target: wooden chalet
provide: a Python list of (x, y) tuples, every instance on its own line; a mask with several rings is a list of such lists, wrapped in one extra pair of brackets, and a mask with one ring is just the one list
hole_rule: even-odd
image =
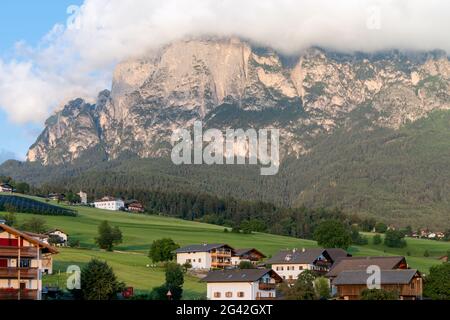
[[(400, 300), (416, 300), (422, 298), (423, 290), (423, 280), (421, 274), (416, 270), (409, 269), (405, 270), (382, 270), (380, 279), (381, 281), (380, 285), (381, 289), (388, 291), (395, 292), (399, 295)], [(337, 297), (341, 300), (360, 300), (362, 292), (368, 288), (368, 281), (371, 275), (365, 271), (343, 271), (333, 280), (332, 285), (337, 288)]]
[(27, 234), (6, 225), (0, 225), (0, 300), (40, 300), (42, 297), (42, 275), (48, 267), (47, 263), (52, 263), (52, 255), (58, 253), (56, 249), (45, 243)]

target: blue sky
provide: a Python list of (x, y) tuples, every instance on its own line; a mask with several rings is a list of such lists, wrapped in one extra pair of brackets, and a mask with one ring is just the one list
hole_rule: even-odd
[[(15, 43), (19, 41), (24, 41), (29, 45), (33, 46), (37, 44), (42, 37), (57, 23), (64, 23), (68, 17), (67, 13), (67, 8), (71, 5), (78, 5), (82, 4), (83, 0), (41, 0), (37, 1), (27, 0), (2, 0), (0, 3), (0, 57), (12, 57)], [(19, 125), (9, 122), (4, 112), (0, 108), (0, 163), (3, 159), (1, 154), (5, 155), (7, 151), (15, 154), (19, 159), (23, 159), (29, 146), (34, 142), (42, 127), (38, 125)]]

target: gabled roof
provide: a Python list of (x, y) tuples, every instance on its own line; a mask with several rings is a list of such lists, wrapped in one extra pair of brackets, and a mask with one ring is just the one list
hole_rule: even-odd
[(68, 235), (67, 233), (60, 229), (53, 229), (51, 230), (47, 232), (46, 231), (46, 235), (51, 235), (51, 234), (56, 232), (58, 231), (67, 235)]
[(342, 249), (338, 248), (331, 248), (329, 249), (325, 249), (329, 256), (332, 260), (334, 263), (344, 258), (351, 257), (353, 256), (346, 251)]
[(234, 253), (234, 249), (226, 244), (201, 244), (199, 245), (192, 245), (180, 248), (176, 250), (175, 249), (175, 253), (190, 253), (205, 252), (209, 252), (215, 249), (219, 249), (220, 248), (225, 247), (232, 250)]
[(240, 257), (244, 255), (251, 254), (252, 252), (256, 254), (261, 256), (263, 258), (267, 257), (264, 254), (258, 250), (254, 248), (247, 248), (243, 249), (236, 249), (234, 255), (235, 256)]
[(213, 271), (209, 272), (207, 276), (201, 282), (208, 282), (212, 283), (221, 282), (225, 283), (242, 282), (254, 282), (259, 280), (263, 277), (268, 274), (272, 277), (276, 279), (277, 283), (282, 281), (281, 277), (272, 270), (268, 269), (255, 269), (241, 270), (238, 269), (234, 270), (225, 270)]
[(311, 264), (316, 261), (318, 257), (319, 257), (324, 253), (325, 249), (307, 249), (303, 250), (285, 250), (280, 252), (270, 259), (266, 261), (266, 264)]
[(401, 256), (390, 256), (386, 257), (358, 257), (344, 258), (335, 263), (326, 277), (334, 277), (338, 276), (341, 272), (346, 271), (365, 271), (369, 266), (374, 265), (379, 266), (383, 270), (389, 270), (396, 269), (399, 265), (403, 263), (406, 265), (406, 261), (405, 257)]
[(23, 238), (29, 242), (38, 246), (42, 248), (44, 253), (48, 253), (57, 254), (58, 252), (55, 248), (41, 241), (40, 241), (33, 237), (16, 229), (13, 228), (6, 225), (0, 225), (0, 229), (2, 229), (7, 232), (14, 235), (19, 236)]
[[(409, 284), (416, 275), (420, 275), (417, 270), (409, 269), (405, 270), (381, 270), (381, 285), (402, 284)], [(373, 276), (365, 271), (342, 271), (333, 281), (333, 285), (366, 285), (368, 278)]]

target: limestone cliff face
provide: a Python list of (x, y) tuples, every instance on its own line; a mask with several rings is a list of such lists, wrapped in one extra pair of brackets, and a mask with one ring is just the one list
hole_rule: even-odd
[(327, 52), (319, 49), (307, 50), (292, 63), (285, 63), (287, 59), (268, 49), (258, 49), (239, 39), (221, 40), (191, 40), (176, 42), (143, 58), (124, 61), (116, 67), (111, 91), (102, 92), (94, 106), (79, 99), (72, 101), (48, 120), (44, 131), (29, 151), (27, 160), (48, 165), (71, 162), (93, 147), (102, 148), (111, 159), (115, 158), (124, 152), (134, 153), (140, 157), (155, 157), (167, 154), (171, 132), (178, 128), (189, 128), (195, 120), (201, 119), (221, 128), (234, 127), (277, 127), (281, 129), (284, 153), (300, 156), (308, 152), (312, 141), (319, 134), (332, 133), (335, 128), (348, 124), (358, 109), (364, 107), (373, 125), (396, 128), (425, 116), (433, 109), (450, 109), (450, 63), (446, 55), (435, 53), (412, 58), (398, 53), (352, 56)]

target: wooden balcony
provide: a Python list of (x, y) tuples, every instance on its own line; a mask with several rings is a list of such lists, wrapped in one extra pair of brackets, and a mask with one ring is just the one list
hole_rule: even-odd
[[(0, 246), (0, 257), (18, 258), (19, 254), (19, 247)], [(20, 256), (26, 258), (34, 258), (38, 256), (38, 253), (37, 248), (33, 247), (21, 247), (20, 250)]]
[[(7, 279), (17, 279), (19, 276), (19, 268), (0, 268), (0, 278)], [(38, 269), (36, 268), (20, 268), (20, 278), (23, 279), (37, 279), (38, 277)]]
[(211, 255), (213, 257), (222, 257), (231, 258), (232, 254), (231, 251), (219, 251), (215, 252), (212, 252)]
[(274, 283), (261, 283), (263, 282), (259, 283), (259, 290), (266, 291), (271, 291), (276, 289), (276, 284)]
[(231, 261), (225, 261), (221, 262), (213, 261), (211, 264), (212, 268), (221, 268), (230, 267), (231, 265)]
[(26, 290), (10, 289), (0, 289), (0, 300), (37, 300), (38, 298), (38, 290)]

